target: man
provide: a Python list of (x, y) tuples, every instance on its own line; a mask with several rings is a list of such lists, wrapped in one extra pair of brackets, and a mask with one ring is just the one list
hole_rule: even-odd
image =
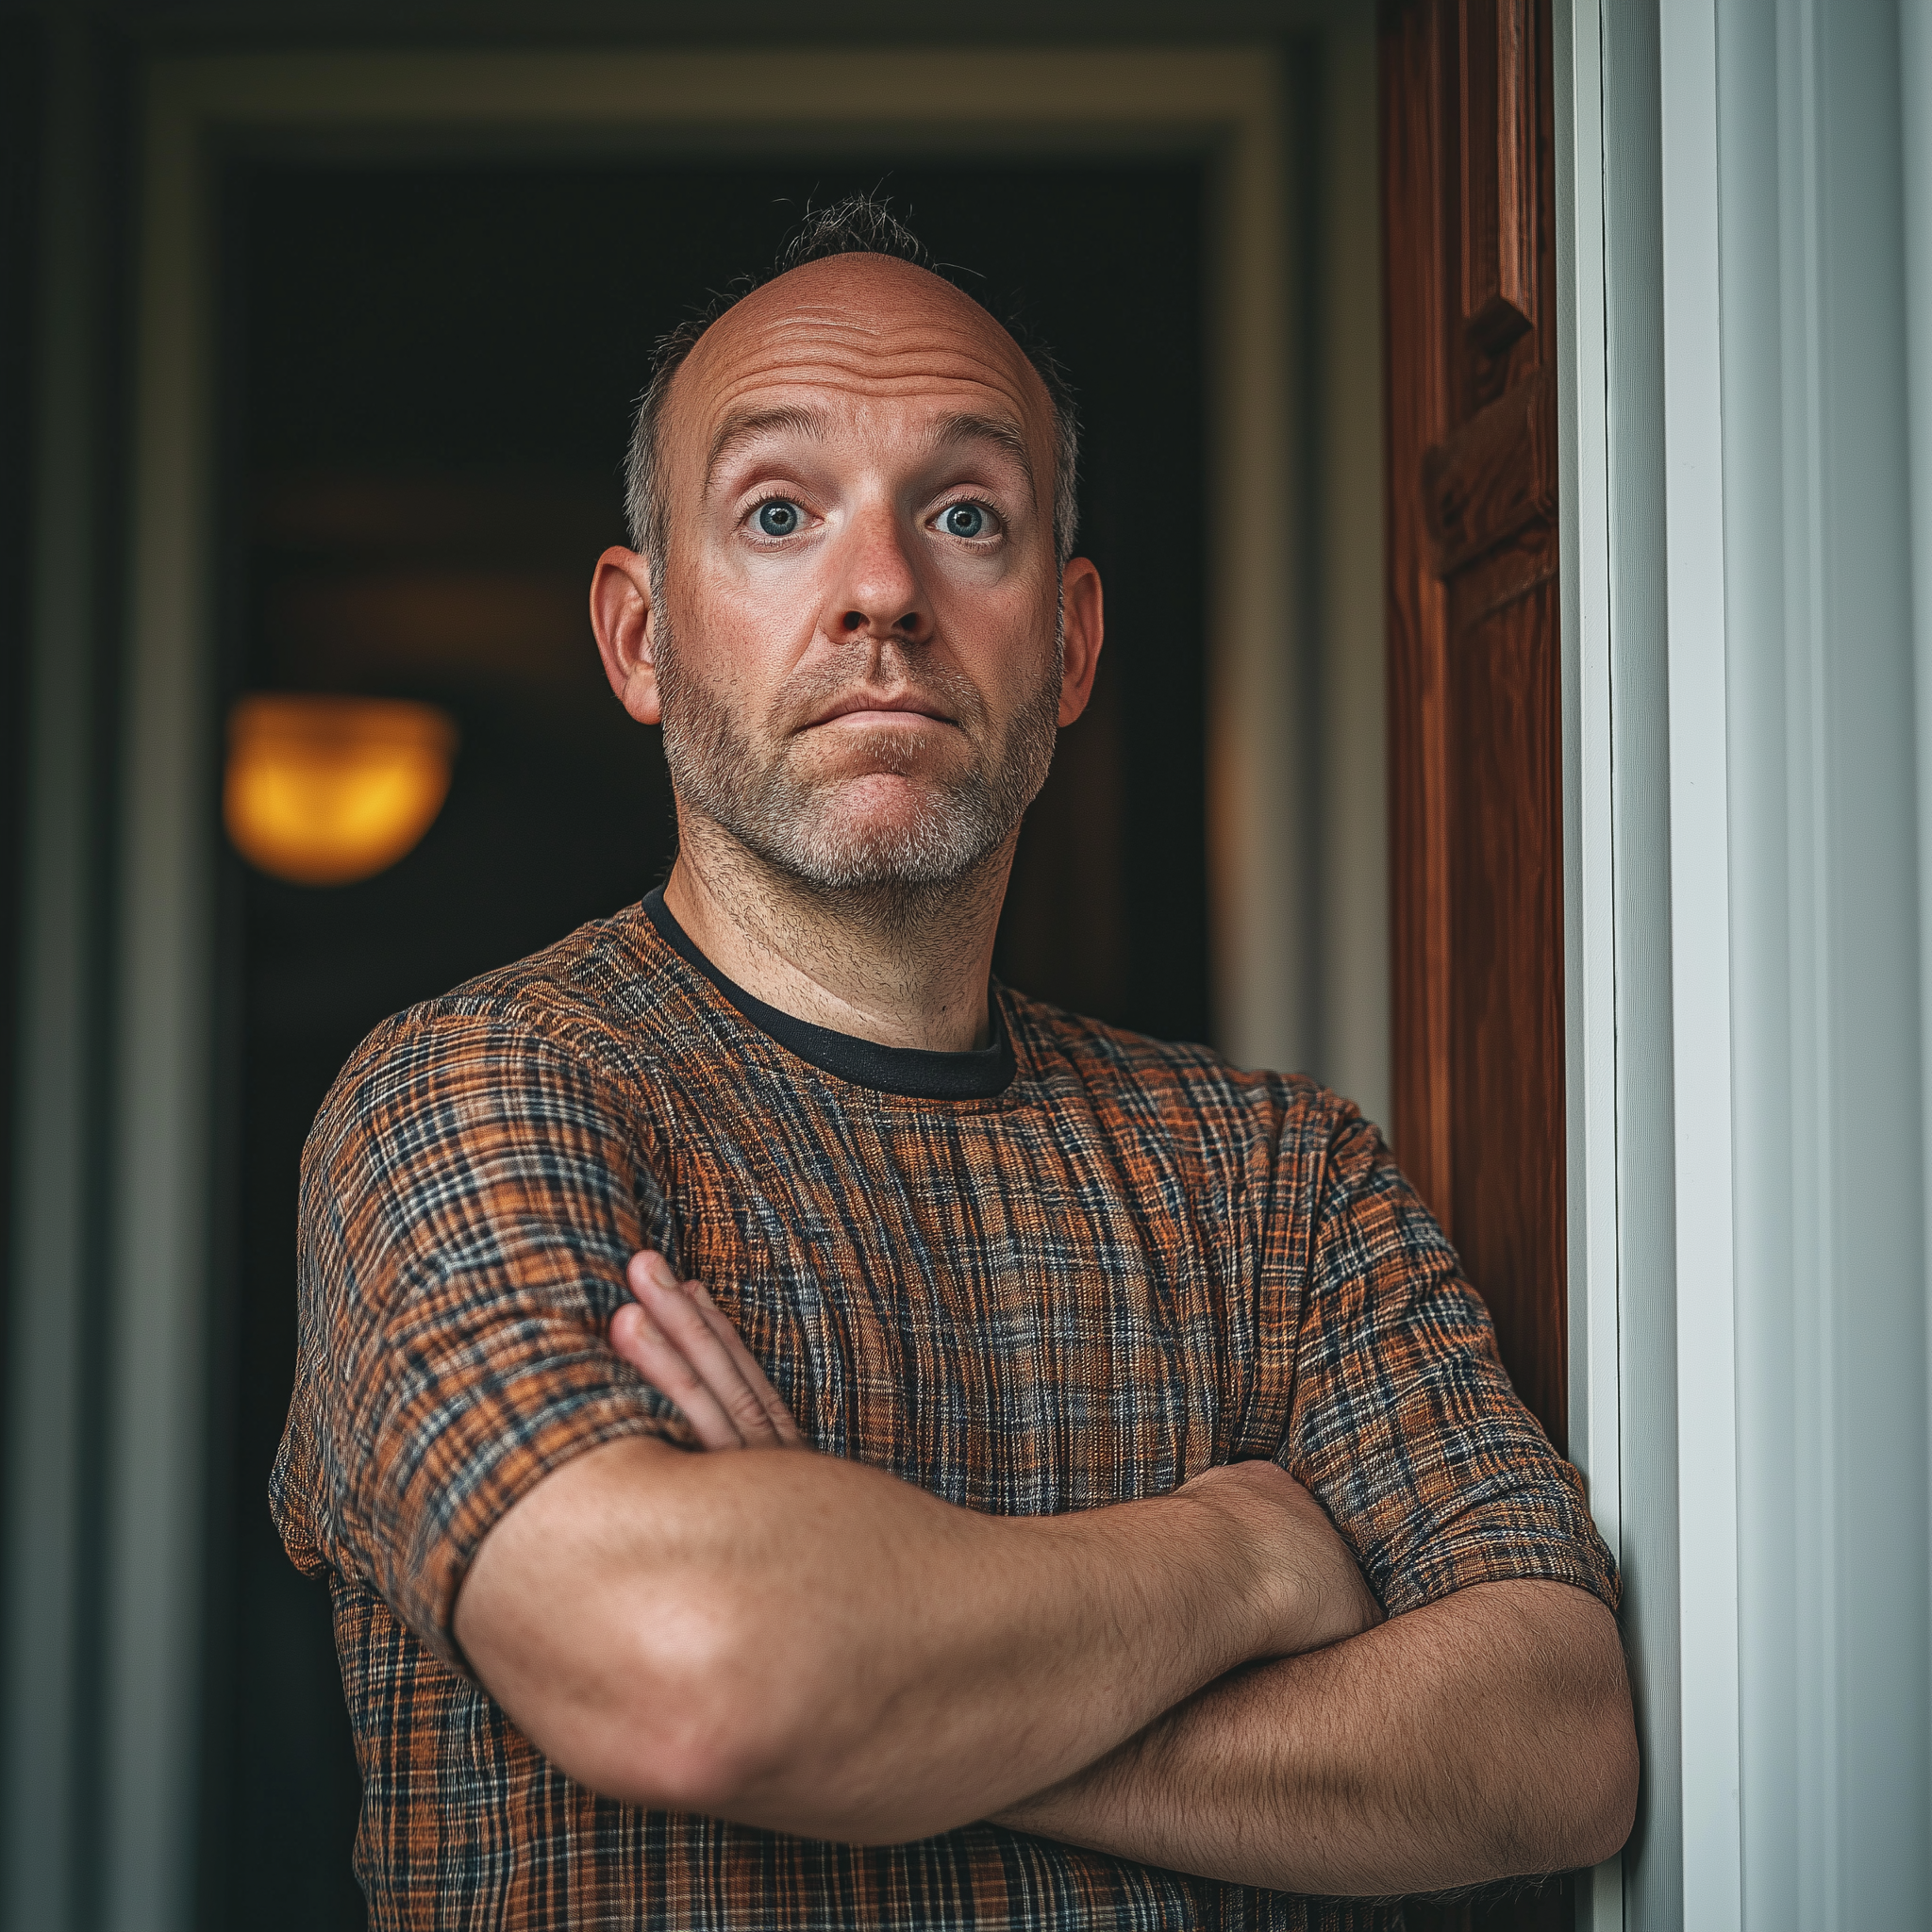
[(591, 610), (610, 683), (634, 719), (663, 724), (681, 851), (661, 894), (378, 1028), (325, 1103), (304, 1160), (301, 1368), (275, 1500), (294, 1559), (327, 1575), (366, 1793), (357, 1862), (376, 1926), (1381, 1926), (1401, 1923), (1381, 1898), (1595, 1862), (1623, 1842), (1637, 1767), (1608, 1563), (1570, 1472), (1507, 1387), (1483, 1309), (1371, 1126), (1322, 1090), (1081, 1022), (989, 983), (993, 933), (1022, 815), (1091, 688), (1103, 633), (1099, 578), (1073, 551), (1073, 420), (1058, 380), (867, 203), (821, 216), (774, 276), (670, 342), (640, 410), (630, 469), (634, 544), (599, 560)]

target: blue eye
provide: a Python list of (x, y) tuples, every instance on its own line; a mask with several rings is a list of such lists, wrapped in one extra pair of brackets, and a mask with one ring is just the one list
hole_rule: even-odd
[(785, 537), (795, 533), (802, 521), (801, 511), (795, 504), (785, 500), (771, 500), (759, 507), (757, 521), (761, 533), (773, 537)]
[(960, 503), (950, 507), (941, 514), (940, 526), (944, 533), (966, 539), (976, 539), (988, 534), (991, 520), (986, 510), (979, 504)]

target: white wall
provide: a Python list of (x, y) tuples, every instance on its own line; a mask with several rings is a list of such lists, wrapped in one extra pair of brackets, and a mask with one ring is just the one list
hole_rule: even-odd
[(1932, 106), (1925, 0), (1660, 0), (1657, 6), (1574, 5), (1574, 89), (1602, 102), (1601, 145), (1578, 150), (1570, 222), (1601, 231), (1602, 350), (1578, 358), (1576, 417), (1602, 416), (1602, 520), (1579, 519), (1581, 551), (1601, 564), (1616, 845), (1618, 1295), (1623, 1544), (1647, 1757), (1645, 1811), (1628, 1860), (1627, 1924), (1645, 1928), (1908, 1926), (1932, 1920), (1932, 1616), (1926, 1299), (1926, 797), (1920, 772), (1932, 732), (1924, 667), (1932, 660), (1932, 205), (1924, 118)]

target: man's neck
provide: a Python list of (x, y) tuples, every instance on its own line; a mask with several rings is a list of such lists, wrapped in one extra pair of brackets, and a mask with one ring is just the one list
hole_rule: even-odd
[(991, 1039), (988, 988), (996, 925), (1012, 856), (1011, 841), (974, 874), (927, 899), (902, 899), (884, 907), (876, 892), (843, 895), (813, 890), (777, 874), (718, 826), (680, 811), (680, 855), (664, 890), (665, 905), (691, 941), (722, 974), (774, 1008), (802, 1021), (885, 1046), (961, 1052), (982, 1046)]

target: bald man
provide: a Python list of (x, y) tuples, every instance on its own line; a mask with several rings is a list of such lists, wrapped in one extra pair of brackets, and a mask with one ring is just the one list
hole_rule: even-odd
[(1081, 1021), (991, 981), (993, 937), (1022, 816), (1091, 690), (1103, 635), (1099, 576), (1074, 550), (1074, 425), (1058, 373), (938, 274), (884, 211), (859, 201), (817, 217), (769, 278), (667, 342), (639, 412), (629, 465), (633, 544), (599, 560), (591, 612), (610, 685), (634, 720), (662, 726), (681, 842), (670, 882), (641, 905), (385, 1024), (349, 1062), (319, 1116), (303, 1164), (299, 1380), (274, 1491), (294, 1560), (327, 1576), (365, 1790), (356, 1863), (376, 1927), (1383, 1927), (1402, 1923), (1391, 1897), (1594, 1863), (1624, 1840), (1637, 1766), (1609, 1561), (1571, 1471), (1509, 1391), (1482, 1306), (1372, 1126), (1321, 1088)]

